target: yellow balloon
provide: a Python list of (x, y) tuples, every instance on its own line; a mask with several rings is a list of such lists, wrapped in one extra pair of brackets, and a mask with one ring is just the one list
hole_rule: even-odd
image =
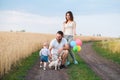
[(80, 52), (81, 48), (81, 46), (77, 46), (78, 52)]

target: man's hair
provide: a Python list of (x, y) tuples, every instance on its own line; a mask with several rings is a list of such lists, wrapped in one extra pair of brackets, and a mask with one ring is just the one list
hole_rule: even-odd
[(63, 38), (64, 35), (62, 31), (58, 31), (57, 33), (61, 35)]

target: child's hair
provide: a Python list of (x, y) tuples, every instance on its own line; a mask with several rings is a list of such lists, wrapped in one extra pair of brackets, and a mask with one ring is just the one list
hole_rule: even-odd
[(49, 44), (48, 46), (48, 42), (44, 42), (43, 45), (43, 47), (47, 47), (48, 49)]

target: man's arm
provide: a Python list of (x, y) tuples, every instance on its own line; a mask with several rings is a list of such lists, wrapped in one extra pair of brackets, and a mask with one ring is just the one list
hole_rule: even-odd
[(64, 37), (64, 41), (65, 43), (63, 47), (63, 50), (68, 50), (69, 49), (69, 45), (66, 39)]
[(63, 50), (68, 50), (69, 49), (69, 45), (67, 44), (65, 44), (63, 48)]
[(66, 43), (63, 47), (58, 50), (58, 53), (60, 53), (64, 50), (68, 50), (69, 49), (69, 45), (67, 44)]
[(51, 51), (53, 47), (51, 46), (49, 48), (50, 54), (49, 55), (51, 59), (52, 57)]
[(51, 55), (51, 51), (53, 47), (54, 42), (53, 39), (50, 43), (49, 50)]
[(51, 60), (52, 57), (49, 49), (48, 51), (48, 55)]
[(53, 47), (51, 45), (49, 48), (50, 54)]

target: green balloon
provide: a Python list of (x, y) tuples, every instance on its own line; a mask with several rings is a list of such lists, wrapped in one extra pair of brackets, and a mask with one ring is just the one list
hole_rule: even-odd
[(74, 52), (77, 52), (78, 51), (78, 47), (76, 46), (74, 46), (73, 49)]

